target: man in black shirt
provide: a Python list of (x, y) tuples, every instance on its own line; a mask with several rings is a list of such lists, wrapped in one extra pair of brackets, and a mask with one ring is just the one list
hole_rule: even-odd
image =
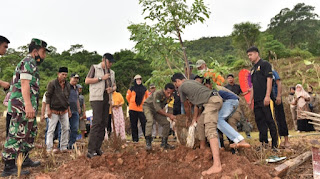
[(251, 71), (251, 79), (253, 87), (250, 99), (249, 105), (251, 105), (253, 99), (254, 101), (254, 107), (255, 119), (259, 132), (259, 139), (263, 146), (265, 142), (268, 143), (268, 135), (267, 133), (269, 128), (272, 139), (272, 148), (278, 148), (278, 138), (277, 134), (276, 125), (273, 119), (272, 114), (270, 108), (270, 97), (272, 89), (272, 82), (273, 78), (272, 69), (270, 64), (259, 57), (259, 51), (257, 47), (252, 47), (247, 50), (247, 55), (250, 60), (254, 65)]
[(239, 96), (242, 91), (240, 87), (240, 85), (234, 83), (234, 76), (233, 74), (229, 74), (228, 76), (227, 74), (227, 78), (228, 84), (224, 87), (228, 89), (237, 95)]
[[(240, 87), (240, 85), (236, 84), (235, 85), (234, 79), (234, 75), (232, 74), (228, 74), (227, 77), (228, 84), (224, 87), (228, 89), (239, 96), (241, 94), (243, 96), (244, 96), (249, 93), (251, 89), (250, 89), (243, 93)], [(244, 115), (243, 109), (239, 105), (238, 108), (241, 108), (238, 112), (239, 112), (241, 116), (240, 119), (235, 119), (238, 120), (243, 127), (242, 129), (246, 132), (247, 138), (251, 138), (250, 133), (251, 132), (250, 125), (247, 120), (245, 116)], [(238, 118), (239, 117), (235, 115), (230, 118), (234, 117)]]

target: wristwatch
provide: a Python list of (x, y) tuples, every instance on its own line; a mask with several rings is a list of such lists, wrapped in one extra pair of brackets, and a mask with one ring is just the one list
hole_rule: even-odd
[(100, 76), (98, 79), (98, 82), (102, 81), (102, 78)]

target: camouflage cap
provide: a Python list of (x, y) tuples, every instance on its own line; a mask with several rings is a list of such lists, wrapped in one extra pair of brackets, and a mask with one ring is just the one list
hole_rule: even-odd
[(45, 41), (35, 38), (34, 37), (31, 41), (30, 45), (33, 45), (31, 44), (45, 48), (47, 52), (51, 52), (52, 51), (47, 48), (47, 43)]

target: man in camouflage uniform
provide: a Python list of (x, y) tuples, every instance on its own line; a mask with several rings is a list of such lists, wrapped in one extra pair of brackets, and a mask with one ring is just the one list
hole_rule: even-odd
[[(15, 160), (19, 153), (23, 153), (26, 157), (22, 165), (24, 167), (35, 167), (40, 165), (40, 162), (34, 162), (29, 158), (28, 153), (34, 146), (34, 140), (37, 130), (37, 125), (36, 116), (38, 108), (39, 89), (39, 72), (37, 66), (46, 58), (46, 51), (50, 51), (46, 47), (47, 43), (38, 39), (32, 39), (32, 40), (29, 46), (29, 53), (16, 67), (12, 81), (12, 85), (10, 89), (11, 95), (8, 104), (8, 112), (11, 113), (12, 117), (9, 128), (9, 133), (4, 145), (4, 149), (2, 153), (2, 158), (5, 163), (4, 169), (1, 175), (3, 177), (17, 174), (17, 168), (15, 164)], [(29, 171), (22, 171), (21, 174), (29, 174)]]
[(152, 135), (151, 137), (154, 120), (155, 121), (160, 125), (162, 126), (162, 141), (161, 146), (165, 149), (171, 149), (175, 148), (172, 146), (167, 143), (170, 130), (170, 123), (167, 119), (168, 116), (173, 121), (176, 117), (172, 114), (168, 113), (165, 112), (164, 108), (171, 98), (173, 92), (174, 92), (175, 88), (173, 84), (171, 83), (167, 83), (169, 84), (166, 84), (165, 88), (161, 90), (158, 90), (151, 95), (151, 96), (146, 99), (143, 105), (143, 111), (145, 115), (147, 120), (146, 127), (145, 136), (146, 134), (146, 150), (148, 151), (152, 150), (152, 144), (151, 146), (152, 139)]

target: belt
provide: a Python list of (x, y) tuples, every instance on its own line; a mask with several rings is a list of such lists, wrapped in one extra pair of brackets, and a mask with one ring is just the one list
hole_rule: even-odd
[(213, 89), (210, 95), (210, 97), (214, 96), (218, 96), (218, 91), (215, 89)]

